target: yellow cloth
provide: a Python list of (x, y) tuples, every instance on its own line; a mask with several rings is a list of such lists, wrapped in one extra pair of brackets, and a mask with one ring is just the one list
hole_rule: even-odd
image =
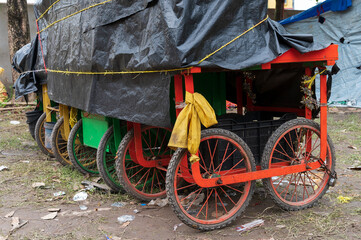
[(177, 118), (168, 146), (172, 148), (187, 148), (191, 155), (190, 161), (192, 164), (200, 160), (197, 154), (200, 143), (201, 131), (201, 122), (207, 128), (213, 125), (218, 123), (216, 117), (214, 110), (205, 98), (201, 94), (197, 93), (192, 94), (186, 91), (186, 107), (182, 110)]
[(2, 82), (1, 81), (3, 77), (4, 69), (0, 67), (0, 102), (2, 102), (6, 100), (7, 98), (7, 94), (6, 89)]

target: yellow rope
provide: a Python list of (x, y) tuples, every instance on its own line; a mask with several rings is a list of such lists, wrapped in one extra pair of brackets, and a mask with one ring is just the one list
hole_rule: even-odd
[(38, 19), (35, 20), (38, 21), (42, 18), (43, 18), (46, 13), (57, 3), (61, 0), (58, 0), (56, 1), (42, 14), (41, 15)]
[(247, 33), (255, 28), (261, 24), (269, 18), (268, 14), (265, 19), (262, 20), (258, 23), (241, 34), (239, 35), (235, 38), (222, 46), (213, 52), (209, 54), (198, 62), (198, 64), (202, 63), (204, 61), (222, 49), (235, 41)]
[(327, 69), (324, 69), (324, 70), (318, 73), (317, 73), (308, 80), (306, 80), (303, 82), (306, 86), (308, 83), (308, 85), (309, 90), (313, 84), (315, 80), (317, 75), (320, 75), (324, 73)]
[(194, 67), (188, 67), (186, 68), (169, 69), (165, 70), (157, 70), (139, 71), (127, 71), (113, 72), (109, 71), (103, 72), (83, 72), (69, 71), (57, 70), (47, 69), (48, 72), (66, 74), (85, 75), (107, 75), (126, 74), (134, 74), (153, 73), (171, 72), (180, 71), (189, 70), (193, 68)]
[(107, 0), (105, 1), (104, 1), (100, 3), (95, 4), (83, 9), (66, 16), (58, 20), (57, 20), (50, 24), (46, 27), (38, 32), (38, 34), (39, 34), (49, 28), (57, 23), (58, 23), (71, 17), (82, 12), (98, 6), (103, 5), (113, 0)]

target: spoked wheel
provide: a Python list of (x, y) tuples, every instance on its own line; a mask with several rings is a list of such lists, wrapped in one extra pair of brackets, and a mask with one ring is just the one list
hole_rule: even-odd
[(122, 187), (118, 179), (115, 168), (115, 164), (116, 150), (114, 140), (114, 131), (112, 126), (106, 131), (101, 140), (97, 152), (97, 165), (100, 175), (104, 181), (114, 192), (118, 192), (122, 190)]
[(97, 167), (96, 160), (97, 149), (90, 147), (84, 145), (83, 137), (82, 120), (79, 120), (74, 126), (71, 131), (68, 139), (67, 148), (70, 160), (73, 166), (83, 174), (99, 174)]
[(116, 169), (119, 180), (125, 191), (137, 198), (146, 201), (158, 198), (162, 198), (166, 196), (165, 182), (166, 178), (166, 169), (171, 158), (173, 152), (167, 145), (169, 141), (171, 133), (170, 130), (162, 128), (147, 126), (149, 127), (143, 127), (141, 131), (143, 156), (145, 160), (153, 163), (157, 161), (165, 162), (159, 167), (145, 167), (138, 162), (135, 151), (134, 130), (131, 130), (125, 135), (120, 144), (116, 160)]
[(52, 146), (52, 150), (57, 161), (59, 161), (62, 165), (66, 166), (67, 165), (71, 165), (71, 161), (70, 161), (67, 149), (67, 142), (64, 131), (64, 118), (62, 117), (56, 123), (52, 132), (51, 138)]
[[(202, 230), (212, 230), (225, 227), (233, 222), (244, 210), (249, 203), (253, 194), (255, 181), (226, 185), (216, 186), (208, 188), (203, 188), (196, 184), (193, 178), (192, 173), (191, 166), (188, 159), (190, 155), (187, 149), (182, 149), (178, 148), (174, 154), (169, 165), (167, 173), (167, 192), (168, 198), (173, 210), (182, 221), (190, 227)], [(199, 165), (201, 174), (203, 178), (214, 178), (228, 175), (256, 171), (255, 160), (249, 148), (243, 140), (233, 133), (227, 130), (219, 129), (202, 130), (201, 141), (198, 154), (200, 158)]]
[[(261, 163), (262, 169), (266, 169), (307, 163), (317, 162), (320, 157), (320, 129), (318, 124), (310, 120), (304, 119), (296, 119), (287, 122), (280, 126), (272, 135), (266, 144)], [(335, 158), (334, 147), (331, 140), (328, 135), (327, 144), (328, 144), (327, 155), (325, 162), (325, 166), (314, 170), (302, 172), (269, 178), (263, 180), (264, 184), (274, 201), (283, 209), (293, 211), (308, 208), (314, 205), (325, 193), (329, 187), (328, 185), (330, 177), (326, 170), (326, 168), (332, 172), (334, 171), (335, 163)]]
[(53, 151), (52, 150), (45, 147), (45, 131), (44, 124), (46, 121), (46, 113), (44, 112), (40, 117), (37, 122), (35, 128), (35, 139), (41, 151), (48, 156), (53, 157), (54, 157)]

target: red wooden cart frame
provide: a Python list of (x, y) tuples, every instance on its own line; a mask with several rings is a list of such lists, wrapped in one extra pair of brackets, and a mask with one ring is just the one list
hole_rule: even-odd
[[(265, 170), (256, 169), (258, 171), (248, 172), (244, 172), (239, 169), (230, 175), (207, 179), (203, 178), (200, 169), (199, 162), (192, 164), (192, 175), (193, 181), (201, 187), (212, 187), (232, 184), (283, 175), (314, 170), (321, 167), (320, 161), (309, 163), (305, 162), (299, 165), (285, 166), (281, 164), (274, 165), (278, 167)], [(272, 61), (262, 65), (260, 69), (269, 69), (282, 66), (281, 64), (295, 63), (302, 64), (313, 63), (313, 67), (317, 67), (322, 70), (328, 65), (333, 65), (338, 58), (338, 45), (331, 45), (324, 49), (303, 54), (300, 53), (294, 49), (291, 49), (282, 55)], [(320, 75), (320, 125), (321, 151), (320, 158), (325, 162), (327, 153), (327, 75)], [(183, 89), (183, 78), (185, 83), (185, 90), (190, 93), (194, 93), (193, 74), (202, 72), (201, 67), (195, 67), (180, 74), (174, 76), (176, 111), (177, 117), (181, 110), (180, 104), (184, 102)], [(127, 128), (134, 128), (135, 148), (133, 152), (137, 163), (145, 167), (156, 167), (166, 171), (166, 167), (169, 163), (169, 159), (160, 159), (152, 161), (147, 161), (143, 156), (141, 132), (141, 125), (136, 123), (130, 123)], [(246, 108), (250, 111), (266, 111), (289, 112), (293, 112), (308, 119), (312, 119), (312, 111), (306, 107), (304, 109), (292, 108), (265, 107), (252, 105), (252, 101), (248, 99)], [(237, 98), (238, 110), (242, 105), (242, 91), (241, 80), (237, 79)], [(305, 74), (311, 77), (311, 67), (305, 67)], [(184, 170), (185, 174), (190, 174), (188, 170)]]

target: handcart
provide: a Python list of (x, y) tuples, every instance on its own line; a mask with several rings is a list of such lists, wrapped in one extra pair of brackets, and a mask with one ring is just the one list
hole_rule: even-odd
[[(324, 73), (320, 75), (320, 125), (313, 120), (316, 116), (307, 103), (302, 108), (258, 106), (253, 104), (251, 94), (244, 96), (242, 89), (252, 89), (252, 78), (248, 76), (242, 71), (235, 71), (237, 86), (237, 94), (238, 114), (243, 116), (245, 108), (248, 112), (255, 111), (265, 113), (292, 113), (296, 115), (293, 120), (278, 119), (273, 121), (285, 121), (278, 128), (268, 128), (269, 139), (263, 145), (262, 151), (256, 152), (259, 161), (255, 161), (254, 152), (250, 148), (252, 133), (250, 136), (244, 135), (248, 128), (246, 124), (241, 133), (231, 132), (232, 128), (243, 124), (235, 122), (229, 125), (223, 125), (220, 119), (218, 127), (202, 130), (201, 135), (201, 141), (198, 153), (200, 160), (192, 164), (188, 160), (190, 155), (187, 149), (181, 148), (176, 150), (169, 161), (172, 152), (167, 148), (167, 144), (161, 141), (156, 144), (145, 147), (143, 143), (149, 129), (135, 123), (129, 124), (129, 131), (120, 144), (116, 160), (118, 177), (125, 188), (131, 188), (135, 196), (139, 191), (130, 180), (138, 172), (143, 172), (137, 182), (152, 181), (160, 181), (166, 172), (166, 190), (169, 201), (174, 211), (181, 220), (190, 227), (202, 230), (211, 230), (224, 227), (230, 224), (242, 213), (249, 203), (253, 194), (255, 186), (255, 180), (262, 179), (265, 187), (273, 199), (281, 208), (291, 211), (312, 207), (325, 193), (329, 187), (334, 185), (337, 177), (335, 171), (335, 154), (333, 144), (327, 133), (327, 77)], [(245, 71), (250, 72), (267, 69), (286, 68), (293, 66), (304, 69), (305, 75), (311, 77), (313, 68), (317, 67), (322, 73), (326, 67), (334, 64), (338, 57), (337, 50), (337, 45), (332, 45), (325, 49), (302, 54), (292, 49), (270, 62)], [(193, 78), (204, 71), (222, 72), (222, 69), (203, 69), (195, 67), (174, 77), (175, 95), (178, 114), (181, 110), (184, 101), (183, 78), (186, 92), (194, 93), (194, 83)], [(164, 148), (164, 154), (147, 158), (145, 152)], [(156, 190), (151, 187), (149, 191), (158, 191), (159, 198), (165, 194), (159, 183)], [(307, 87), (313, 84), (300, 82), (300, 87)], [(262, 125), (262, 121), (250, 121), (252, 127), (256, 123)], [(139, 198), (146, 200), (146, 196), (143, 191)], [(252, 134), (263, 135), (257, 131)], [(158, 175), (154, 172), (164, 173)], [(164, 133), (169, 130), (163, 129)]]

